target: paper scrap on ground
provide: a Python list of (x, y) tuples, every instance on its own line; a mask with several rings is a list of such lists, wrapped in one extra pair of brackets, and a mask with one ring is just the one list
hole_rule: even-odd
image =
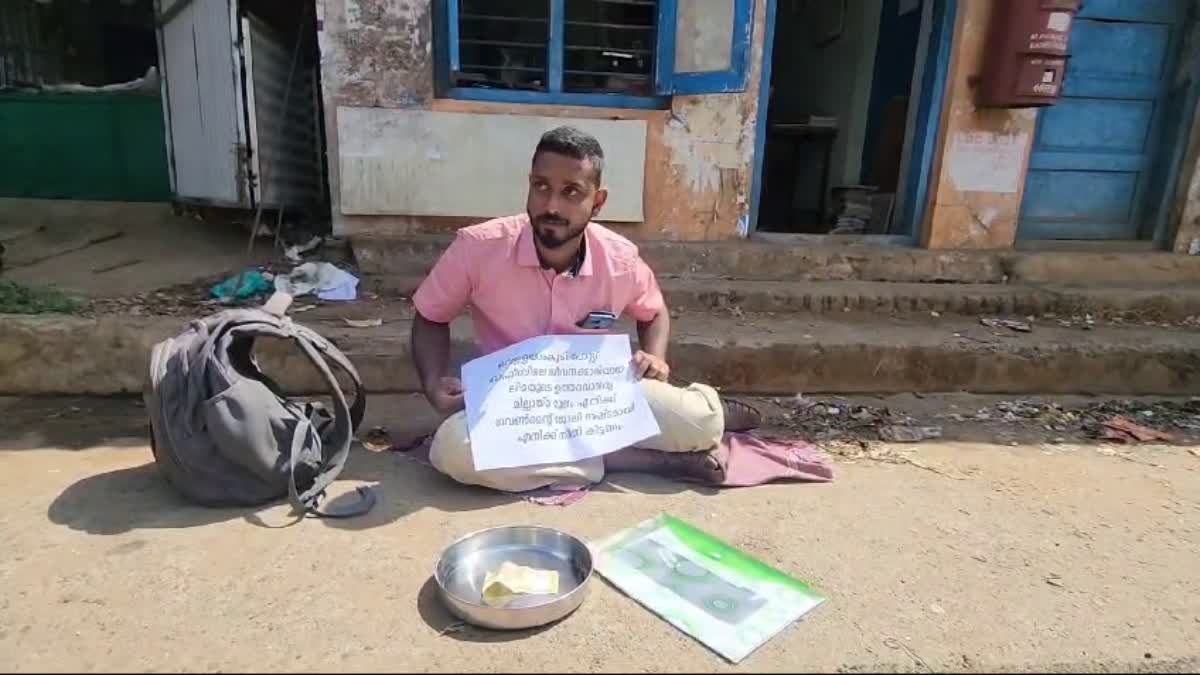
[(462, 371), (470, 437), (475, 469), (484, 470), (573, 462), (607, 454), (659, 434), (659, 427), (632, 372), (630, 342), (626, 335), (552, 335), (532, 338), (464, 364)]
[(481, 596), (485, 604), (494, 607), (504, 607), (519, 596), (528, 595), (550, 595), (557, 594), (559, 590), (559, 575), (557, 571), (532, 568), (505, 561), (498, 570), (486, 574)]
[(790, 624), (825, 601), (823, 597), (804, 584), (676, 518), (664, 514), (596, 543), (596, 570), (627, 595), (735, 664)]
[(364, 319), (360, 320), (356, 319), (343, 318), (343, 320), (348, 326), (356, 328), (365, 328), (378, 327), (383, 324), (382, 318)]

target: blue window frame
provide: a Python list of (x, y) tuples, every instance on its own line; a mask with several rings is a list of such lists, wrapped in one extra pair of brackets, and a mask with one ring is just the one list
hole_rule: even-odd
[[(747, 85), (753, 29), (753, 0), (728, 0), (724, 2), (712, 2), (708, 0), (660, 0), (658, 8), (660, 32), (657, 52), (656, 81), (660, 95), (744, 92)], [(710, 16), (708, 20), (721, 23), (728, 28), (728, 51), (726, 57), (726, 46), (710, 43), (712, 48), (702, 48), (695, 34), (703, 10), (729, 13), (721, 16)], [(692, 56), (677, 48), (677, 41), (686, 41), (695, 39)]]
[(754, 0), (434, 0), (437, 95), (468, 100), (654, 109), (668, 107), (670, 95), (738, 92), (746, 89), (753, 29)]

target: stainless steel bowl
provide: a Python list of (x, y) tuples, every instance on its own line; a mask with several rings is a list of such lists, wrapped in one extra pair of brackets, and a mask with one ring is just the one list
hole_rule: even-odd
[[(588, 547), (580, 540), (568, 534), (549, 528), (520, 526), (492, 528), (467, 535), (446, 548), (437, 564), (434, 575), (442, 599), (453, 614), (468, 623), (489, 629), (504, 630), (526, 629), (551, 623), (567, 616), (579, 607), (585, 599), (593, 570), (593, 561)], [(557, 571), (559, 575), (559, 592), (555, 595), (519, 596), (505, 607), (491, 607), (482, 602), (482, 592), (485, 576), (506, 561), (529, 567)]]

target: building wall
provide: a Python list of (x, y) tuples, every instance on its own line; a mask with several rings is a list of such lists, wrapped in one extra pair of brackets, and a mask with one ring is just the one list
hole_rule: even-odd
[[(498, 104), (434, 98), (434, 56), (430, 0), (317, 0), (334, 231), (340, 235), (400, 237), (412, 234), (445, 232), (475, 221), (479, 218), (416, 216), (406, 214), (352, 215), (342, 214), (340, 192), (338, 109), (350, 107), (560, 117), (565, 119), (645, 120), (646, 126), (643, 222), (614, 224), (620, 232), (639, 239), (714, 240), (735, 238), (748, 223), (759, 84), (761, 77), (766, 0), (757, 0), (747, 91), (735, 94), (674, 97), (670, 110), (634, 110), (565, 106)], [(411, 189), (415, 186), (385, 185), (404, 178), (380, 175), (381, 189)], [(467, 186), (427, 185), (417, 189), (463, 189)]]
[[(417, 216), (401, 213), (343, 215), (340, 200), (338, 108), (539, 116), (573, 119), (645, 121), (646, 127), (642, 222), (612, 224), (633, 239), (718, 240), (735, 238), (744, 231), (748, 218), (754, 160), (755, 123), (762, 66), (766, 0), (757, 0), (748, 90), (737, 94), (674, 97), (670, 110), (638, 110), (549, 105), (522, 105), (439, 99), (434, 97), (434, 52), (430, 0), (317, 0), (334, 231), (341, 235), (387, 237), (448, 232), (481, 219), (476, 216)], [(1015, 242), (1027, 166), (1037, 124), (1037, 109), (977, 109), (974, 82), (986, 63), (985, 45), (988, 23), (1006, 0), (959, 0), (953, 54), (929, 192), (930, 206), (920, 229), (922, 245), (940, 249), (1010, 249)], [(1170, 217), (1168, 244), (1183, 252), (1200, 240), (1200, 133), (1200, 116), (1196, 117)], [(378, 176), (397, 190), (404, 176)], [(415, 187), (430, 190), (463, 189), (440, 184)]]
[(1183, 162), (1183, 166), (1169, 222), (1177, 225), (1172, 241), (1171, 247), (1175, 252), (1200, 255), (1200, 110), (1198, 110), (1193, 121), (1190, 141)]
[(927, 247), (943, 249), (969, 248), (974, 249), (1011, 248), (1015, 240), (1026, 171), (1037, 121), (1037, 109), (976, 109), (974, 80), (984, 66), (987, 29), (994, 9), (998, 10), (1005, 0), (959, 0), (954, 55), (945, 99), (942, 127), (931, 189), (931, 204), (921, 239)]
[[(1194, 112), (1189, 130), (1180, 135), (1187, 140), (1187, 148), (1182, 161), (1179, 179), (1174, 187), (1176, 197), (1172, 200), (1168, 223), (1174, 229), (1169, 232), (1168, 243), (1175, 252), (1200, 255), (1200, 107)], [(1185, 48), (1185, 56), (1180, 62), (1178, 80), (1190, 79), (1192, 89), (1200, 87), (1196, 79), (1200, 77), (1200, 0), (1194, 0), (1193, 5), (1192, 23), (1189, 27), (1189, 36)], [(1194, 102), (1194, 90), (1191, 94)]]
[[(976, 109), (974, 81), (986, 64), (985, 43), (988, 24), (994, 11), (1001, 11), (1006, 0), (959, 0), (954, 54), (934, 172), (930, 209), (921, 239), (929, 248), (1011, 248), (1015, 241), (1028, 164), (1037, 124), (1038, 109)], [(1174, 191), (1174, 199), (1168, 201), (1166, 247), (1182, 253), (1200, 247), (1200, 126), (1200, 113), (1178, 137), (1188, 143)], [(1196, 74), (1197, 41), (1194, 37), (1180, 68)], [(1169, 150), (1160, 161), (1169, 161)]]

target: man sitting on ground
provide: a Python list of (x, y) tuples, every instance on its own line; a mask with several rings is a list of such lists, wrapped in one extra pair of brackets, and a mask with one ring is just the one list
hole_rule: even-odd
[[(608, 191), (602, 187), (603, 151), (595, 138), (572, 127), (560, 127), (543, 135), (534, 152), (525, 214), (502, 218), (462, 229), (412, 298), (417, 312), (412, 329), (412, 353), (424, 391), (433, 407), (447, 417), (433, 436), (429, 457), (434, 467), (458, 482), (510, 492), (600, 482), (606, 472), (645, 472), (718, 484), (724, 479), (725, 462), (718, 448), (724, 432), (749, 430), (759, 424), (759, 413), (739, 402), (721, 398), (713, 388), (700, 383), (681, 388), (668, 384), (670, 369), (667, 363), (670, 317), (655, 276), (629, 240), (591, 221), (604, 207)], [(632, 363), (661, 433), (635, 447), (579, 462), (478, 471), (474, 468), (461, 380), (449, 376), (450, 323), (469, 307), (480, 349), (487, 354), (538, 335), (604, 332), (581, 327), (589, 313), (603, 311), (635, 318), (640, 346)]]

